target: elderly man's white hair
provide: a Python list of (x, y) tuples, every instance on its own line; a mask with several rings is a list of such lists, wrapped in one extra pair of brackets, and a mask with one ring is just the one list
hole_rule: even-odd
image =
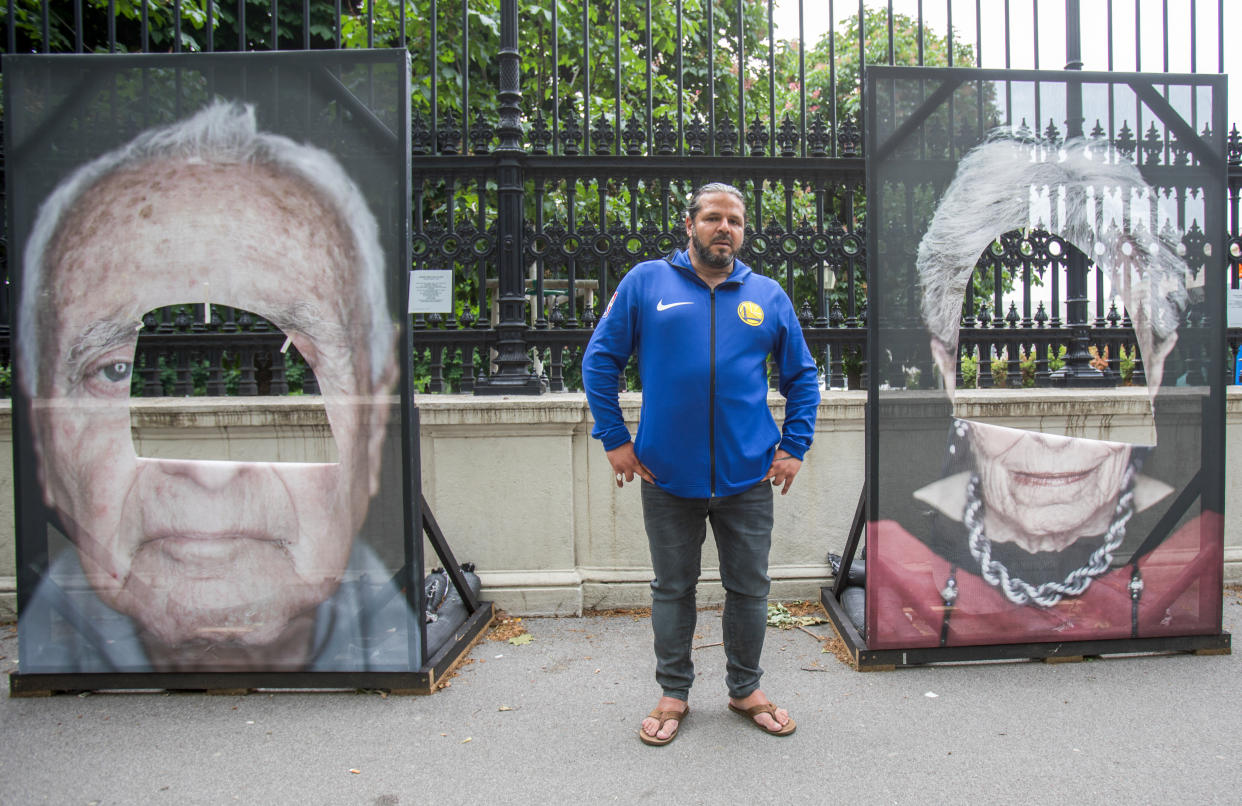
[[(1098, 232), (1093, 210), (1107, 194), (1120, 190), (1127, 204), (1131, 191), (1150, 189), (1136, 167), (1128, 161), (1110, 163), (1104, 150), (1094, 154), (1091, 142), (1077, 137), (1058, 148), (1020, 143), (1008, 138), (997, 138), (976, 147), (960, 161), (956, 175), (946, 191), (919, 246), (917, 261), (924, 321), (932, 336), (932, 350), (951, 398), (954, 390), (958, 335), (963, 298), (979, 257), (999, 235), (1028, 226), (1031, 219), (1031, 189), (1048, 188), (1053, 204), (1048, 229), (1084, 252), (1108, 274), (1112, 291), (1121, 298), (1133, 322), (1152, 397), (1161, 383), (1164, 359), (1176, 343), (1176, 331), (1187, 303), (1186, 282), (1188, 267), (1173, 247), (1151, 233), (1130, 228)], [(1065, 189), (1060, 219), (1056, 221), (1058, 188)]]
[(25, 250), (23, 287), (19, 307), (21, 325), (17, 358), (24, 388), (31, 397), (36, 395), (39, 346), (35, 319), (41, 297), (50, 292), (45, 286), (48, 270), (44, 259), (63, 218), (77, 200), (91, 188), (117, 171), (161, 160), (190, 160), (212, 164), (260, 164), (309, 183), (341, 216), (351, 234), (360, 264), (356, 273), (357, 285), (364, 309), (369, 313), (370, 370), (373, 383), (380, 381), (394, 349), (393, 328), (387, 305), (384, 256), (379, 240), (377, 223), (360, 191), (331, 154), (315, 147), (298, 143), (286, 137), (258, 131), (253, 106), (218, 100), (190, 117), (165, 127), (147, 130), (127, 144), (77, 168), (41, 205)]

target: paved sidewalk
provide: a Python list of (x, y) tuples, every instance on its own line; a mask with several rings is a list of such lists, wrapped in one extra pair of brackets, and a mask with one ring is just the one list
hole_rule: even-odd
[[(262, 693), (239, 696), (184, 694), (107, 694), (0, 700), (0, 804), (435, 804), (647, 802), (688, 804), (825, 802), (966, 804), (1026, 801), (1126, 803), (1239, 803), (1242, 789), (1242, 656), (1117, 658), (1056, 665), (1032, 662), (940, 666), (862, 674), (843, 665), (804, 632), (768, 630), (764, 689), (796, 717), (800, 729), (789, 738), (770, 738), (725, 709), (723, 651), (716, 645), (695, 650), (699, 678), (691, 699), (693, 710), (676, 742), (664, 748), (646, 747), (636, 737), (637, 724), (656, 701), (647, 618), (624, 615), (575, 619), (526, 619), (531, 643), (482, 642), (448, 687), (431, 697), (384, 697), (375, 693)], [(18, 646), (12, 628), (0, 626), (0, 668), (11, 670)], [(697, 644), (720, 641), (720, 612), (703, 611)], [(1231, 591), (1225, 598), (1225, 629), (1242, 633), (1242, 600)]]

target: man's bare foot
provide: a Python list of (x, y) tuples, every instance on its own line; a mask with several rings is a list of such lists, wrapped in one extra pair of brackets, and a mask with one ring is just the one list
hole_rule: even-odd
[[(779, 732), (792, 722), (787, 710), (778, 707), (773, 713), (758, 713), (753, 718), (754, 722), (762, 728), (770, 732)], [(770, 702), (761, 689), (757, 689), (748, 696), (740, 699), (730, 698), (730, 705), (736, 710), (743, 712), (756, 706), (770, 705)]]
[[(678, 730), (680, 722), (675, 719), (667, 719), (662, 723), (657, 719), (648, 715), (641, 724), (641, 731), (649, 737), (663, 741), (670, 739)], [(654, 712), (675, 712), (684, 714), (687, 709), (687, 703), (683, 700), (665, 696), (661, 698)]]

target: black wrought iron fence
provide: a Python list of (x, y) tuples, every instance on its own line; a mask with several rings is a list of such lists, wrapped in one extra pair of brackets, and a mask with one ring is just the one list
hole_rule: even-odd
[[(683, 246), (682, 209), (693, 186), (708, 180), (733, 181), (748, 198), (747, 239), (741, 257), (757, 271), (779, 279), (796, 306), (828, 387), (862, 381), (866, 321), (865, 168), (860, 121), (863, 64), (1070, 68), (1082, 66), (1080, 35), (1085, 26), (1094, 36), (1090, 55), (1108, 69), (1224, 70), (1225, 1), (1191, 3), (1189, 42), (1170, 46), (1168, 8), (1143, 0), (1080, 8), (1077, 0), (996, 4), (974, 0), (916, 3), (789, 0), (435, 0), (156, 2), (6, 0), (6, 52), (169, 52), (373, 47), (406, 47), (412, 65), (413, 270), (452, 269), (456, 295), (451, 313), (413, 316), (415, 381), (426, 392), (522, 393), (578, 388), (578, 359), (607, 300), (630, 265)], [(1088, 326), (1095, 361), (1124, 383), (1144, 380), (1129, 321), (1094, 274), (1086, 305), (1066, 308), (1062, 264), (1041, 250), (1047, 239), (1014, 232), (999, 241), (1000, 253), (980, 255), (978, 278), (963, 312), (963, 385), (1038, 385), (1057, 367), (1076, 327)], [(200, 314), (169, 311), (154, 316), (139, 338), (137, 394), (279, 393), (291, 386), (313, 393), (314, 377), (299, 358), (282, 354), (279, 331), (226, 310), (205, 323)], [(974, 98), (978, 113), (970, 123), (935, 135), (949, 151), (969, 149), (996, 126), (1055, 143), (1069, 132), (1040, 95), (1006, 89), (1000, 95)], [(1140, 110), (1098, 121), (1092, 135), (1139, 162), (1180, 160), (1176, 139), (1144, 126)], [(1242, 272), (1239, 202), (1242, 180), (1242, 138), (1235, 128), (1229, 136), (1229, 232), (1193, 235), (1227, 251), (1234, 289)], [(0, 359), (7, 367), (9, 340), (7, 299), (0, 306)], [(1048, 62), (1047, 42), (1064, 41), (1063, 56)], [(1152, 32), (1164, 33), (1160, 58), (1151, 54)], [(1242, 342), (1240, 329), (1228, 331), (1231, 357)]]

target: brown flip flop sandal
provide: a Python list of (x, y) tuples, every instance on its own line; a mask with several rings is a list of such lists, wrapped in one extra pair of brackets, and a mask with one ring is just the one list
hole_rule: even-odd
[(668, 720), (677, 720), (678, 726), (671, 735), (664, 739), (654, 736), (647, 735), (640, 726), (638, 734), (643, 743), (653, 746), (662, 746), (671, 743), (678, 735), (680, 728), (689, 712), (689, 705), (680, 711), (653, 709), (647, 717), (659, 720), (661, 729)]
[(747, 709), (742, 709), (729, 702), (728, 708), (732, 711), (744, 717), (757, 728), (773, 736), (788, 736), (796, 730), (796, 724), (791, 716), (788, 723), (778, 730), (767, 728), (753, 718), (762, 713), (769, 713), (775, 721), (775, 712), (778, 707), (770, 703), (757, 705)]

